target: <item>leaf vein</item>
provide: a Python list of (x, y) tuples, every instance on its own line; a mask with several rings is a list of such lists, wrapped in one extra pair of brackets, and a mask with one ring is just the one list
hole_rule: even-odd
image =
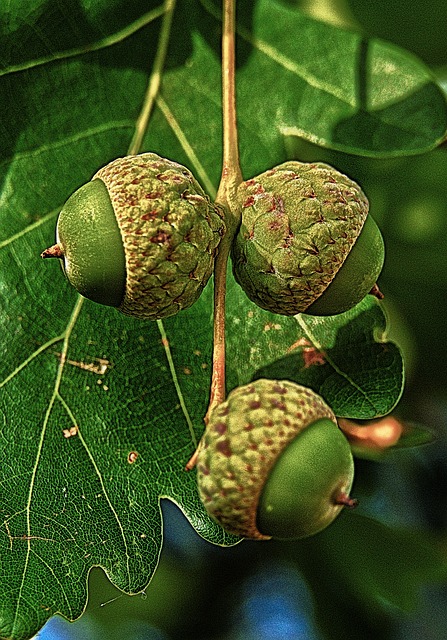
[(80, 440), (88, 456), (97, 476), (101, 486), (101, 489), (103, 493), (110, 510), (116, 521), (123, 541), (126, 557), (126, 566), (128, 583), (129, 587), (131, 584), (130, 559), (130, 554), (126, 535), (123, 526), (108, 494), (106, 488), (102, 474), (88, 446), (86, 441), (83, 437), (81, 431), (78, 426), (78, 431), (77, 436)]
[(188, 411), (175, 368), (175, 367), (169, 342), (162, 320), (157, 320), (157, 324), (160, 332), (164, 348), (170, 371), (176, 391), (182, 411), (186, 420), (194, 447), (197, 448), (197, 442), (191, 418)]
[(40, 226), (46, 222), (54, 217), (59, 211), (59, 209), (50, 212), (46, 214), (33, 223), (29, 225), (20, 231), (6, 239), (0, 242), (0, 250), (9, 245), (19, 240), (27, 234), (33, 231)]
[(37, 449), (36, 456), (31, 476), (30, 485), (26, 507), (27, 531), (27, 550), (19, 588), (17, 596), (17, 602), (13, 624), (13, 630), (18, 626), (20, 608), (20, 604), (23, 598), (23, 593), (28, 570), (31, 548), (31, 506), (33, 495), (35, 481), (39, 464), (45, 436), (49, 420), (55, 401), (57, 397), (68, 350), (69, 339), (72, 331), (75, 325), (83, 304), (83, 299), (80, 295), (77, 303), (76, 303), (64, 334), (64, 343), (55, 382), (54, 388), (44, 419)]
[(184, 133), (180, 125), (174, 116), (168, 105), (161, 95), (158, 95), (156, 101), (158, 106), (171, 129), (177, 138), (189, 160), (196, 174), (212, 199), (215, 199), (216, 195), (216, 189), (190, 143)]
[(60, 394), (58, 394), (58, 398), (63, 406), (72, 422), (78, 429), (77, 434), (88, 456), (100, 483), (103, 494), (110, 509), (118, 525), (121, 536), (122, 537), (126, 554), (126, 561), (127, 577), (129, 585), (131, 584), (130, 567), (129, 563), (130, 555), (125, 532), (117, 513), (107, 492), (101, 472), (98, 467), (93, 456), (90, 451), (86, 441), (83, 437), (79, 428), (79, 424), (69, 406)]
[(31, 362), (42, 353), (50, 347), (65, 338), (65, 334), (62, 334), (49, 340), (42, 345), (27, 358), (10, 373), (7, 377), (0, 381), (0, 388), (4, 387), (8, 383), (21, 371)]
[(134, 121), (113, 121), (105, 123), (103, 125), (82, 131), (73, 136), (67, 136), (62, 140), (50, 143), (37, 148), (15, 153), (13, 158), (6, 158), (0, 162), (0, 167), (7, 166), (14, 162), (15, 163), (19, 160), (33, 158), (41, 154), (46, 153), (72, 145), (82, 140), (107, 132), (121, 128), (134, 128)]
[(31, 549), (31, 551), (35, 557), (39, 559), (44, 566), (46, 567), (53, 577), (55, 581), (58, 585), (65, 601), (69, 614), (71, 621), (73, 618), (73, 611), (71, 606), (69, 597), (65, 590), (62, 582), (60, 581), (52, 567), (47, 563), (41, 555), (37, 553), (35, 549)]
[(156, 19), (163, 15), (165, 11), (165, 7), (162, 5), (153, 9), (119, 31), (104, 38), (95, 43), (90, 44), (59, 52), (55, 52), (47, 56), (8, 67), (0, 72), (0, 76), (11, 74), (30, 69), (59, 60), (70, 58), (100, 50), (121, 42), (149, 24)]
[[(332, 358), (325, 351), (325, 360), (334, 370), (337, 374), (345, 380), (364, 398), (366, 403), (370, 405), (377, 412), (377, 408), (360, 385), (359, 385), (341, 369), (338, 366)], [(306, 324), (303, 318), (303, 314), (298, 314), (296, 317), (298, 323), (307, 337), (318, 351), (324, 351), (323, 345), (317, 340), (312, 332)]]

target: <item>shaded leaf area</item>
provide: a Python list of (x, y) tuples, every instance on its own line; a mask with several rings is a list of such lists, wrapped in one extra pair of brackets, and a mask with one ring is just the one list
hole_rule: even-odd
[(24, 3), (20, 0), (0, 4), (0, 36), (2, 43), (2, 49), (0, 55), (0, 69), (6, 72), (41, 64), (58, 56), (77, 51), (85, 51), (110, 44), (109, 39), (121, 39), (139, 28), (145, 23), (160, 15), (163, 10), (163, 2), (159, 0), (137, 0), (123, 10), (125, 5), (118, 0), (79, 0), (68, 3), (61, 3), (54, 0), (34, 0)]
[[(251, 32), (241, 25), (239, 35), (253, 46), (252, 54), (238, 77), (238, 94), (243, 166), (247, 178), (279, 161), (284, 156), (284, 136), (299, 136), (322, 146), (362, 155), (381, 156), (421, 153), (437, 145), (444, 138), (447, 122), (445, 99), (430, 70), (411, 53), (383, 41), (363, 38), (360, 34), (344, 30), (313, 20), (290, 7), (274, 0), (262, 0), (256, 4)], [(268, 153), (268, 159), (256, 157), (259, 151)], [(258, 141), (256, 148), (251, 143), (252, 139)]]
[(312, 388), (326, 400), (337, 416), (358, 419), (369, 419), (389, 413), (397, 403), (402, 393), (404, 378), (402, 357), (397, 344), (385, 341), (386, 320), (379, 304), (372, 296), (368, 296), (352, 310), (336, 316), (319, 317), (302, 314), (296, 318), (301, 332), (299, 339), (289, 344), (285, 354), (276, 354), (275, 360), (259, 368), (254, 377), (287, 378)]
[(412, 6), (410, 11), (407, 2), (388, 2), (388, 0), (376, 0), (373, 4), (367, 0), (347, 0), (346, 7), (368, 33), (394, 42), (413, 51), (430, 63), (439, 66), (447, 62), (445, 43), (445, 25), (447, 21), (447, 4), (434, 0), (429, 0)]
[[(318, 144), (354, 153), (382, 156), (419, 153), (437, 145), (444, 136), (447, 125), (445, 100), (430, 70), (413, 55), (395, 46), (313, 20), (293, 8), (275, 0), (264, 0), (238, 8), (239, 38), (238, 108), (244, 174), (252, 175), (285, 158), (285, 137), (298, 135)], [(95, 63), (79, 84), (80, 70), (73, 67), (77, 83), (69, 85), (71, 70), (65, 75), (67, 59), (88, 62), (91, 49), (122, 46), (121, 55), (114, 56), (115, 77), (101, 88), (113, 88), (126, 69), (146, 73), (150, 68), (150, 52), (156, 48), (159, 17), (164, 10), (161, 2), (135, 2), (131, 8), (119, 0), (91, 4), (81, 1), (63, 6), (50, 0), (34, 0), (25, 6), (17, 1), (3, 6), (4, 19), (0, 20), (2, 40), (2, 74), (8, 75), (20, 68), (35, 70), (54, 57), (63, 57), (64, 75), (57, 66), (55, 77), (33, 97), (21, 96), (21, 110), (13, 106), (6, 119), (19, 112), (21, 118), (28, 107), (46, 103), (39, 96), (49, 97), (47, 113), (51, 112), (51, 90), (60, 86), (63, 106), (75, 88), (82, 93), (88, 79), (96, 82), (98, 69)], [(195, 147), (210, 140), (216, 150), (217, 168), (220, 161), (220, 80), (209, 69), (209, 60), (219, 57), (220, 9), (209, 1), (180, 0), (177, 4), (172, 38), (166, 68), (180, 73), (186, 86), (167, 73), (162, 96), (174, 95), (175, 109), (182, 130)], [(86, 90), (87, 97), (96, 98), (95, 104), (112, 107), (127, 104), (125, 123), (132, 119), (132, 104), (140, 91), (130, 74), (126, 74), (126, 84), (110, 97)], [(182, 108), (192, 84), (199, 94), (186, 111)], [(15, 91), (5, 87), (4, 96), (15, 95)], [(200, 63), (190, 70), (191, 57)], [(106, 64), (103, 60), (98, 62), (102, 73)], [(217, 109), (217, 121), (209, 114)], [(197, 57), (199, 46), (206, 55)], [(17, 75), (22, 88), (24, 76)], [(98, 118), (105, 116), (100, 107)], [(90, 113), (87, 103), (83, 113)]]
[(418, 602), (421, 587), (429, 583), (439, 583), (447, 577), (447, 565), (441, 548), (426, 532), (392, 528), (373, 519), (349, 512), (343, 514), (328, 528), (313, 538), (285, 546), (285, 552), (302, 572), (314, 594), (317, 618), (326, 637), (332, 640), (358, 638), (358, 629), (362, 630), (362, 637), (390, 637), (391, 614), (401, 611), (408, 612), (414, 609)]

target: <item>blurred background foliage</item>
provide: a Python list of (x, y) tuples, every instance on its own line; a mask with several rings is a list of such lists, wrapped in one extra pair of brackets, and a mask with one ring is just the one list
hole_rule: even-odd
[[(340, 557), (349, 556), (343, 517), (325, 541), (324, 532), (310, 542), (291, 544), (244, 542), (231, 549), (221, 549), (201, 540), (175, 506), (167, 502), (163, 504), (165, 540), (159, 569), (144, 595), (129, 597), (114, 588), (99, 568), (90, 575), (90, 599), (85, 615), (73, 625), (54, 617), (38, 635), (41, 640), (125, 638), (129, 640), (302, 640), (372, 639), (387, 640), (440, 640), (447, 637), (447, 584), (435, 581), (422, 585), (415, 600), (398, 607), (374, 582), (364, 587), (371, 597), (362, 597), (352, 580), (353, 591), (340, 594), (333, 567), (325, 565), (325, 543), (339, 545)], [(392, 525), (420, 532), (419, 541), (434, 539), (445, 557), (447, 550), (447, 343), (446, 320), (447, 276), (447, 150), (445, 146), (424, 155), (391, 160), (367, 159), (321, 149), (295, 139), (285, 140), (288, 156), (330, 162), (360, 182), (370, 199), (373, 213), (386, 238), (387, 256), (380, 286), (385, 295), (384, 305), (392, 321), (391, 337), (403, 348), (407, 369), (407, 386), (396, 413), (402, 419), (423, 424), (433, 430), (436, 440), (427, 446), (397, 451), (384, 461), (358, 460), (355, 493), (360, 500), (362, 514)], [(316, 18), (362, 31), (365, 35), (382, 37), (415, 53), (431, 67), (447, 90), (447, 5), (444, 0), (426, 0), (422, 4), (404, 0), (288, 0)], [(399, 566), (413, 561), (404, 552), (391, 563), (384, 549), (376, 549), (379, 570), (399, 582)], [(307, 544), (322, 545), (321, 567), (305, 567)], [(311, 589), (313, 572), (325, 582), (326, 613)], [(353, 569), (368, 584), (362, 563)], [(427, 566), (436, 560), (427, 552)]]

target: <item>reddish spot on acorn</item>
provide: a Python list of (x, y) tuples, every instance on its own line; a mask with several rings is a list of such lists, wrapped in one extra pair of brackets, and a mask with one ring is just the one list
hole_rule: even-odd
[(220, 440), (216, 445), (216, 451), (222, 454), (229, 459), (232, 455), (232, 451), (228, 440)]

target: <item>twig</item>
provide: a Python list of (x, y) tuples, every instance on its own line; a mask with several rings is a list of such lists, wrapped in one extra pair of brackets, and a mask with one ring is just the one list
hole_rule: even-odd
[[(223, 157), (221, 178), (215, 203), (223, 208), (225, 214), (226, 232), (220, 244), (214, 271), (214, 320), (213, 343), (213, 364), (209, 405), (204, 420), (207, 425), (212, 410), (224, 400), (226, 395), (225, 370), (226, 351), (225, 344), (225, 306), (227, 266), (233, 240), (240, 223), (241, 214), (236, 199), (237, 188), (242, 181), (242, 175), (240, 166), (236, 114), (235, 81), (235, 0), (225, 0), (223, 10), (222, 59), (222, 95), (223, 117)], [(197, 460), (198, 448), (185, 467), (189, 470), (195, 466)]]

